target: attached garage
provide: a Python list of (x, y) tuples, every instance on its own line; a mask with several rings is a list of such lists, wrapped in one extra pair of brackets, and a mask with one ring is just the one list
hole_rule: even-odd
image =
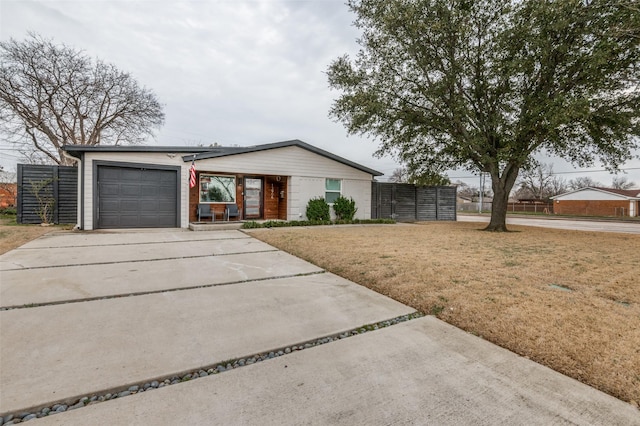
[(179, 201), (180, 197), (179, 176), (180, 167), (161, 167), (150, 165), (114, 165), (102, 164), (96, 163), (94, 198), (94, 222), (97, 228), (105, 229), (124, 228), (149, 228), (180, 227), (179, 214)]

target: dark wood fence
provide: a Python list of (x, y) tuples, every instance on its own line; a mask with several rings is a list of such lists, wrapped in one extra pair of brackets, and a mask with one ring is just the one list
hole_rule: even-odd
[(32, 165), (18, 164), (17, 173), (18, 194), (17, 199), (17, 222), (24, 224), (34, 224), (41, 223), (42, 219), (39, 213), (42, 209), (42, 203), (51, 200), (51, 210), (50, 219), (51, 223), (74, 224), (77, 220), (77, 168), (68, 166), (46, 165)]
[(518, 202), (509, 202), (507, 210), (509, 212), (527, 212), (536, 213), (553, 214), (553, 203), (547, 202), (541, 202), (522, 201)]
[(432, 221), (436, 220), (453, 221), (457, 220), (456, 211), (456, 186), (424, 187), (408, 184), (373, 182), (372, 187), (372, 218), (390, 218), (399, 221)]

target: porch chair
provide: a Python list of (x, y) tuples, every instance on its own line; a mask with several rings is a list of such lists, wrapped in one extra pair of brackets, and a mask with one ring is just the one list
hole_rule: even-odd
[(224, 216), (228, 222), (231, 217), (240, 219), (240, 213), (238, 208), (236, 204), (227, 204), (225, 207), (225, 212)]
[(213, 212), (211, 210), (211, 205), (209, 204), (198, 204), (197, 208), (198, 222), (201, 222), (203, 218), (211, 218), (211, 222), (215, 221), (215, 217)]

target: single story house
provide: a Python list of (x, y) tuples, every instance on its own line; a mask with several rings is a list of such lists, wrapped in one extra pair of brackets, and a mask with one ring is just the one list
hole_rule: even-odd
[(632, 217), (640, 215), (640, 189), (625, 190), (608, 188), (594, 187), (587, 187), (564, 193), (550, 198), (553, 200), (553, 210), (555, 214), (600, 216), (625, 216)]
[[(246, 147), (124, 146), (65, 146), (66, 154), (78, 162), (78, 227), (84, 230), (118, 228), (172, 227), (186, 228), (197, 219), (198, 204), (209, 204), (216, 220), (221, 219), (227, 205), (236, 204), (242, 220), (278, 219), (285, 220), (301, 220), (306, 218), (306, 205), (311, 198), (324, 197), (329, 203), (341, 195), (354, 198), (357, 209), (356, 219), (369, 219), (371, 215), (371, 185), (374, 177), (383, 174), (298, 140), (280, 142)], [(193, 163), (195, 167), (195, 185), (190, 185), (190, 170)]]

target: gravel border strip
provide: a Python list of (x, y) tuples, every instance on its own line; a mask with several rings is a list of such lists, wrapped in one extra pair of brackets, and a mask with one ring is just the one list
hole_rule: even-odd
[(78, 264), (52, 265), (48, 266), (39, 266), (20, 268), (4, 269), (0, 272), (19, 271), (41, 269), (45, 269), (69, 267), (89, 266), (98, 265), (109, 265), (127, 263), (136, 263), (157, 261), (174, 260), (198, 258), (224, 256), (246, 254), (254, 254), (278, 251), (280, 250), (273, 248), (275, 249), (237, 252), (233, 252), (218, 254), (213, 253), (209, 254), (163, 258), (149, 259), (131, 260), (119, 261), (101, 262)]
[(307, 276), (316, 275), (327, 273), (324, 269), (319, 271), (271, 277), (258, 278), (209, 284), (205, 284), (194, 286), (174, 288), (154, 290), (113, 295), (69, 300), (28, 304), (24, 305), (0, 307), (0, 312), (18, 309), (26, 309), (49, 306), (87, 302), (99, 300), (105, 300), (162, 293), (199, 289), (239, 284), (251, 282), (256, 282)]
[(6, 426), (21, 423), (33, 419), (53, 415), (106, 401), (120, 398), (200, 378), (218, 374), (303, 350), (384, 328), (425, 316), (417, 311), (409, 314), (378, 322), (361, 326), (347, 331), (276, 349), (244, 357), (232, 359), (206, 366), (196, 370), (189, 370), (176, 374), (160, 377), (154, 380), (114, 389), (109, 392), (94, 394), (90, 396), (84, 396), (77, 399), (63, 400), (51, 405), (32, 410), (16, 413), (4, 414), (0, 419), (0, 426)]

